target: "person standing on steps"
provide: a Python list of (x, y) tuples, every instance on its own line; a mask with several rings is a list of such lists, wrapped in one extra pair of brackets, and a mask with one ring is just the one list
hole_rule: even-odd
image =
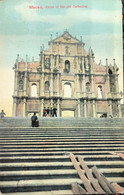
[(36, 125), (36, 121), (38, 120), (38, 116), (37, 118), (35, 111), (33, 115), (31, 118), (32, 123), (32, 127), (35, 127)]
[(47, 116), (49, 116), (49, 110), (50, 112), (49, 108), (49, 106), (46, 110)]
[(51, 118), (53, 114), (53, 110), (51, 106), (50, 111), (50, 116)]
[(6, 115), (4, 111), (5, 110), (1, 110), (0, 116), (2, 117), (0, 118), (4, 118), (4, 115)]
[(43, 117), (46, 117), (46, 107), (44, 107), (43, 112)]
[(53, 109), (53, 113), (52, 117), (54, 117), (54, 114), (57, 118), (57, 108), (54, 107)]

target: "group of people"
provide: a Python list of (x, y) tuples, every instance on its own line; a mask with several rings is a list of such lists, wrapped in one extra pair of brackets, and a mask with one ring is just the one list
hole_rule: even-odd
[[(46, 107), (48, 108), (44, 107), (43, 112), (43, 117), (48, 117), (46, 116), (51, 117), (52, 117), (56, 116), (57, 118), (57, 108), (53, 107), (55, 108), (50, 107), (52, 108)], [(32, 127), (38, 127), (39, 125), (38, 116), (37, 118), (35, 111), (32, 117), (31, 116)]]
[(48, 117), (46, 116), (51, 117), (55, 117), (53, 116), (57, 117), (57, 108), (53, 107), (55, 108), (50, 107), (52, 108), (46, 107), (48, 108), (44, 107), (43, 112), (43, 117)]

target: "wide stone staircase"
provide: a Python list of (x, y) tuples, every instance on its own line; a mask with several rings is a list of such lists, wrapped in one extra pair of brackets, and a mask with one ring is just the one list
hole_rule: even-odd
[(56, 118), (39, 118), (40, 127), (32, 128), (30, 118), (5, 118), (0, 120), (0, 189), (2, 194), (11, 195), (51, 195), (72, 194), (72, 183), (76, 182), (83, 186), (83, 182), (80, 178), (69, 156), (70, 152), (77, 156), (81, 156), (89, 168), (93, 167), (95, 165), (100, 172), (107, 178), (109, 182), (116, 182), (122, 187), (124, 187), (124, 159), (123, 161), (124, 153), (124, 119), (96, 119)]

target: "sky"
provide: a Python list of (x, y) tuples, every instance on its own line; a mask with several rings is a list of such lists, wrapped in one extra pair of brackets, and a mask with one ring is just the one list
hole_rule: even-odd
[[(0, 110), (3, 109), (5, 110), (7, 116), (11, 116), (12, 112), (12, 99), (14, 83), (14, 74), (13, 67), (18, 53), (20, 55), (20, 59), (25, 59), (27, 54), (29, 61), (34, 57), (34, 59), (39, 59), (40, 47), (44, 44), (45, 49), (47, 49), (51, 34), (52, 34), (53, 39), (56, 38), (56, 32), (60, 36), (66, 28), (71, 35), (79, 39), (82, 35), (82, 39), (85, 44), (85, 49), (87, 52), (90, 47), (94, 50), (96, 64), (101, 60), (103, 65), (105, 64), (105, 59), (108, 58), (109, 63), (113, 64), (113, 58), (117, 59), (116, 60), (117, 66), (119, 66), (121, 75), (119, 79), (120, 84), (121, 82), (120, 91), (122, 91), (122, 27), (121, 0), (18, 0), (0, 0), (0, 57), (1, 61), (0, 66)], [(38, 6), (43, 9), (30, 9), (29, 6)], [(77, 8), (77, 6), (84, 6), (84, 8)]]

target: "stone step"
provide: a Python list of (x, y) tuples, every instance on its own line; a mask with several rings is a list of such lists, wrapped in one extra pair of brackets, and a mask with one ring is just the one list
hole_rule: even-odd
[[(93, 148), (92, 146), (90, 147), (86, 146), (88, 147), (79, 147), (75, 148), (74, 146), (71, 148), (67, 147), (69, 148), (67, 148), (64, 146), (60, 148), (59, 147), (55, 147), (54, 150), (55, 151), (59, 151), (57, 152), (62, 151), (70, 152), (79, 151), (88, 151), (92, 150), (97, 151), (107, 151), (109, 152), (115, 150), (113, 151), (117, 151), (120, 150), (124, 148), (123, 144), (122, 146), (114, 147), (104, 147), (104, 146), (100, 148), (101, 147), (97, 147)], [(53, 148), (52, 147), (46, 148), (48, 147), (44, 147), (40, 148), (14, 148), (16, 149), (12, 148), (8, 148), (4, 149), (4, 148), (2, 149), (1, 147), (0, 152), (7, 152), (9, 151), (14, 152), (18, 152), (16, 151), (20, 152), (25, 151), (25, 152), (29, 151), (27, 152), (34, 151), (36, 152), (41, 151), (53, 151)]]
[[(46, 191), (34, 192), (30, 192), (30, 195), (73, 195), (72, 190), (56, 190), (58, 191), (53, 190), (51, 191)], [(7, 193), (4, 195), (29, 195), (29, 192), (16, 192), (14, 193)]]
[[(0, 168), (4, 168), (3, 169), (7, 167), (11, 168), (12, 167), (45, 167), (43, 168), (48, 167), (62, 166), (60, 167), (64, 166), (68, 167), (69, 166), (73, 166), (72, 162), (60, 162), (56, 161), (58, 162), (32, 162), (34, 163), (30, 162), (26, 162), (10, 163), (0, 163)], [(120, 165), (124, 166), (124, 161), (117, 160), (119, 161), (87, 161), (87, 165), (93, 166), (96, 165), (94, 166), (103, 165)]]
[[(124, 153), (124, 128), (116, 126), (112, 128), (109, 123), (108, 128), (106, 127), (98, 128), (97, 126), (93, 128), (76, 127), (70, 128), (71, 127), (65, 128), (63, 125), (63, 128), (51, 128), (47, 127), (43, 128), (19, 128), (12, 127), (14, 128), (0, 128), (1, 137), (0, 140), (1, 144), (0, 145), (1, 149), (0, 150), (0, 182), (2, 193), (15, 194), (21, 193), (22, 195), (31, 193), (35, 194), (48, 192), (48, 193), (55, 192), (57, 195), (60, 191), (65, 194), (70, 191), (72, 195), (71, 186), (72, 181), (81, 181), (69, 157), (69, 153), (72, 152), (76, 155), (81, 155), (84, 159), (89, 168), (93, 167), (95, 165), (105, 176), (110, 182), (116, 182), (123, 186), (124, 186), (124, 180), (123, 176), (124, 168), (124, 162), (121, 157), (116, 155), (112, 155), (111, 152), (118, 153)], [(57, 119), (59, 121), (63, 119)], [(83, 123), (79, 120), (78, 122)], [(112, 124), (116, 124), (114, 122)]]
[[(70, 157), (61, 155), (53, 156), (40, 156), (42, 155), (38, 156), (40, 155), (34, 156), (22, 156), (18, 155), (20, 156), (15, 156), (1, 157), (0, 161), (3, 160), (16, 160), (20, 159), (18, 160), (24, 159), (24, 160), (28, 159), (32, 160), (30, 159), (40, 159), (44, 160), (43, 159), (47, 160), (58, 159), (56, 160), (60, 159), (62, 160), (65, 159), (70, 159), (68, 158)], [(104, 158), (102, 159), (108, 158), (106, 159), (110, 158), (114, 159), (112, 158), (120, 159), (120, 157), (116, 155), (108, 155), (110, 154), (106, 155), (102, 155), (100, 154), (98, 155), (94, 156), (96, 157), (89, 155), (83, 155), (82, 158), (86, 159), (90, 158), (88, 159), (96, 158), (94, 159), (101, 158), (101, 159)]]
[[(0, 172), (0, 176), (8, 177), (9, 176), (28, 176), (28, 174), (31, 178), (31, 175), (43, 175), (41, 176), (48, 175), (58, 175), (77, 174), (77, 171), (74, 169), (67, 169), (63, 170), (59, 169), (56, 169), (52, 170), (32, 170), (16, 171), (2, 171)], [(111, 168), (107, 168), (101, 169), (100, 167), (99, 171), (103, 173), (122, 173), (124, 172), (124, 168), (117, 168), (115, 169)]]
[(10, 149), (8, 150), (13, 149), (24, 149), (22, 148), (27, 149), (31, 148), (30, 149), (34, 148), (34, 149), (38, 148), (36, 149), (42, 148), (40, 149), (45, 148), (53, 148), (53, 149), (57, 147), (58, 148), (64, 148), (62, 147), (70, 148), (74, 148), (72, 147), (78, 148), (76, 147), (81, 148), (79, 147), (86, 148), (95, 147), (95, 148), (99, 147), (99, 148), (107, 146), (105, 147), (124, 147), (124, 143), (114, 144), (116, 143), (111, 144), (113, 143), (109, 144), (99, 144), (95, 143), (94, 145), (92, 142), (92, 145), (88, 144), (84, 143), (86, 144), (80, 144), (82, 143), (76, 144), (63, 144), (65, 145), (61, 144), (56, 144), (56, 143), (53, 145), (49, 144), (51, 145), (42, 144), (36, 145), (37, 144), (33, 145), (24, 145), (18, 146), (20, 145), (5, 146), (5, 145), (1, 147), (2, 151), (4, 149)]
[(17, 138), (19, 139), (4, 138), (0, 138), (0, 143), (12, 143), (14, 142), (18, 144), (19, 143), (25, 143), (23, 142), (29, 143), (31, 142), (38, 143), (36, 142), (41, 143), (42, 140), (44, 142), (45, 140), (46, 143), (50, 141), (53, 142), (59, 142), (63, 141), (63, 142), (67, 141), (65, 142), (70, 142), (71, 140), (71, 143), (73, 139), (74, 143), (76, 141), (83, 142), (81, 141), (87, 142), (87, 141), (91, 143), (92, 141), (96, 141), (101, 142), (108, 141), (112, 142), (110, 141), (118, 141), (122, 142), (124, 141), (123, 137), (122, 139), (114, 137), (109, 138), (109, 139), (105, 137), (104, 139), (100, 137), (101, 138), (86, 138), (88, 139), (83, 138), (67, 137), (69, 138), (65, 137), (60, 137), (54, 138), (48, 137), (44, 139), (44, 136), (43, 139), (29, 139), (31, 140), (25, 139), (21, 139)]
[[(44, 152), (38, 151), (34, 151), (36, 152), (32, 151), (33, 152), (26, 151), (25, 152), (19, 151), (18, 152), (14, 151), (13, 152), (9, 151), (2, 151), (4, 152), (0, 152), (1, 157), (2, 156), (11, 155), (27, 155), (25, 156), (32, 155), (36, 156), (39, 155), (44, 155), (46, 156), (51, 155), (49, 156), (54, 155), (54, 156), (57, 155), (69, 155), (70, 152), (68, 151), (64, 152), (66, 151), (58, 151), (60, 152), (56, 151), (49, 151), (51, 152), (47, 151), (42, 151)], [(75, 151), (72, 152), (76, 155), (80, 155), (78, 154), (82, 155), (86, 155), (91, 154), (96, 156), (98, 153), (98, 155), (101, 154), (107, 154), (113, 152), (120, 153), (124, 152), (122, 150), (118, 150), (104, 151), (100, 150), (102, 151), (93, 151), (95, 150), (89, 151), (82, 151), (78, 150), (80, 151), (75, 150)]]
[[(37, 192), (39, 191), (35, 192), (30, 192), (30, 195), (73, 195), (72, 190), (58, 190), (54, 191), (56, 190), (53, 190), (49, 191), (41, 191)], [(16, 192), (14, 193), (6, 193), (3, 195), (29, 195), (29, 192)]]
[[(124, 143), (122, 140), (118, 141), (115, 140), (111, 141), (112, 140), (107, 141), (101, 140), (97, 140), (96, 142), (92, 141), (93, 142), (85, 140), (84, 142), (84, 140), (74, 141), (73, 140), (73, 143), (71, 139), (69, 142), (68, 140), (68, 144), (67, 141), (66, 144), (70, 145), (71, 144), (75, 144), (80, 145), (81, 143), (84, 144), (94, 144), (99, 143), (97, 144), (101, 143), (106, 145), (107, 144), (114, 144), (112, 143), (119, 144)], [(17, 145), (22, 146), (26, 146), (30, 145), (35, 146), (35, 145), (37, 146), (41, 145), (41, 142), (35, 141), (30, 142), (32, 141), (25, 142), (27, 141), (24, 141), (20, 142), (22, 141), (17, 142), (17, 140), (13, 141), (9, 140), (11, 141), (7, 141), (7, 144), (6, 141), (1, 141), (0, 146), (5, 146), (3, 145), (10, 146), (10, 142), (11, 144), (11, 146), (17, 146), (15, 145), (19, 146)], [(53, 140), (54, 141), (50, 140), (52, 141), (42, 141), (42, 145), (46, 145), (49, 144), (54, 145), (54, 144), (58, 145), (65, 144), (65, 142), (66, 141)]]
[[(115, 121), (114, 117), (113, 119), (105, 118), (107, 119), (95, 119), (89, 118), (91, 119), (78, 118), (80, 119), (74, 118), (66, 118), (68, 119), (62, 118), (49, 118), (51, 117), (44, 118), (40, 118), (39, 116), (39, 120), (40, 126), (49, 126), (49, 127), (53, 125), (54, 127), (56, 126), (63, 127), (70, 126), (72, 127), (77, 125), (77, 127), (82, 126), (90, 126), (94, 127), (94, 125), (98, 127), (101, 123), (101, 126), (105, 126), (107, 127), (111, 125), (112, 126), (116, 125), (115, 124), (119, 126), (123, 126), (124, 122), (123, 117), (122, 119), (118, 118), (117, 117)], [(7, 117), (3, 119), (0, 119), (0, 126), (3, 127), (16, 127), (14, 126), (20, 127), (18, 126), (23, 127), (21, 126), (26, 127), (31, 126), (31, 119), (29, 118), (21, 118), (15, 117), (17, 118), (8, 117), (7, 119)]]
[[(45, 179), (35, 180), (31, 180), (33, 179), (28, 180), (24, 181), (26, 180), (14, 181), (1, 181), (0, 184), (0, 188), (2, 188), (4, 192), (4, 187), (7, 192), (7, 188), (10, 188), (8, 189), (10, 192), (11, 188), (26, 188), (30, 187), (31, 188), (35, 187), (35, 189), (39, 187), (40, 187), (40, 188), (42, 192), (44, 185), (46, 190), (46, 188), (50, 188), (50, 190), (54, 190), (55, 186), (58, 188), (59, 186), (63, 186), (63, 187), (67, 185), (71, 185), (71, 183), (76, 182), (80, 184), (82, 184), (82, 180), (78, 178), (73, 178), (65, 179), (67, 178), (61, 179), (62, 178), (58, 179), (49, 179), (43, 180)], [(14, 189), (13, 190), (14, 192)]]
[[(41, 180), (43, 179), (37, 180), (30, 180), (32, 179), (28, 180), (10, 181), (1, 181), (0, 184), (0, 188), (2, 188), (4, 192), (4, 188), (7, 191), (11, 192), (11, 188), (13, 188), (12, 190), (14, 191), (14, 188), (19, 188), (17, 189), (23, 190), (21, 189), (28, 188), (26, 189), (24, 190), (28, 191), (26, 190), (30, 191), (31, 188), (33, 188), (38, 189), (36, 188), (40, 187), (40, 189), (45, 191), (44, 189), (48, 189), (53, 190), (55, 187), (55, 185), (58, 189), (58, 186), (63, 186), (64, 188), (67, 184), (68, 186), (75, 182), (77, 182), (79, 184), (83, 184), (82, 180), (78, 178), (66, 178), (68, 179), (64, 178), (63, 179), (59, 178), (61, 179), (49, 179)], [(124, 182), (124, 178), (122, 177), (115, 178), (111, 177), (112, 178), (107, 178), (109, 182), (113, 182), (122, 183)], [(30, 189), (28, 189), (29, 188), (30, 186)], [(44, 187), (45, 185), (45, 188)]]

